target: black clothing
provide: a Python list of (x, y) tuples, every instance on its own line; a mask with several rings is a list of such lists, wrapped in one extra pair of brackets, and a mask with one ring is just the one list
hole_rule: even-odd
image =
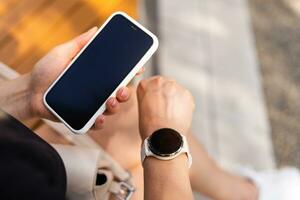
[(56, 151), (47, 143), (18, 121), (0, 110), (0, 200), (65, 200), (66, 182), (66, 172), (62, 160)]

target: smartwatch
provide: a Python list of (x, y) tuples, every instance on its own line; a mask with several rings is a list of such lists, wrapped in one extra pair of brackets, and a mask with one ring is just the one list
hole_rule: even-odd
[(192, 157), (190, 153), (186, 137), (177, 132), (176, 130), (168, 128), (163, 128), (154, 132), (152, 135), (145, 139), (142, 145), (141, 154), (141, 158), (142, 164), (145, 159), (145, 158), (149, 156), (154, 157), (161, 160), (171, 160), (175, 158), (181, 154), (186, 154), (188, 158), (188, 166), (190, 167), (192, 163)]

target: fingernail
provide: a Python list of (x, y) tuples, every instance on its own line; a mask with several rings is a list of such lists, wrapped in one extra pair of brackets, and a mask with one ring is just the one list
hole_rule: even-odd
[(116, 103), (116, 98), (115, 100), (114, 98), (110, 100), (110, 105), (113, 107), (115, 107), (117, 102)]
[(99, 121), (101, 124), (104, 123), (104, 116), (102, 115), (99, 117)]
[(128, 94), (128, 92), (123, 88), (121, 91), (121, 97), (123, 98), (127, 98)]

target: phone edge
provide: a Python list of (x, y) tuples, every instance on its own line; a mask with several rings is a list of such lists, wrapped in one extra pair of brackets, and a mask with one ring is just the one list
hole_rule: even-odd
[[(149, 30), (142, 25), (124, 12), (118, 11), (110, 15), (106, 20), (100, 27), (95, 34), (90, 40), (80, 51), (73, 59), (68, 65), (55, 80), (51, 84), (46, 91), (43, 96), (43, 102), (46, 107), (50, 111), (69, 129), (76, 134), (83, 134), (87, 132), (91, 128), (95, 122), (96, 118), (104, 112), (106, 108), (106, 103), (109, 98), (116, 95), (116, 93), (121, 87), (125, 86), (133, 79), (135, 75), (142, 67), (151, 57), (155, 52), (158, 48), (159, 44), (158, 38)], [(78, 130), (74, 129), (54, 111), (51, 107), (47, 102), (46, 97), (49, 92), (54, 86), (58, 81), (72, 65), (78, 58), (82, 53), (90, 44), (102, 30), (114, 16), (118, 15), (118, 14), (122, 15), (133, 23), (139, 28), (149, 35), (153, 40), (153, 44), (136, 65), (132, 69), (129, 73), (99, 108), (95, 113), (89, 120), (82, 128)]]

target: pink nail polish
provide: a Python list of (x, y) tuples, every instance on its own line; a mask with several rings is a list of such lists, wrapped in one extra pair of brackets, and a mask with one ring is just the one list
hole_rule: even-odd
[(127, 93), (124, 88), (123, 90), (122, 88), (121, 95), (122, 98), (127, 98), (128, 94)]
[(111, 106), (114, 107), (115, 107), (117, 102), (116, 101), (115, 99), (111, 99), (110, 102)]
[(101, 124), (104, 123), (104, 116), (100, 116), (99, 121)]

